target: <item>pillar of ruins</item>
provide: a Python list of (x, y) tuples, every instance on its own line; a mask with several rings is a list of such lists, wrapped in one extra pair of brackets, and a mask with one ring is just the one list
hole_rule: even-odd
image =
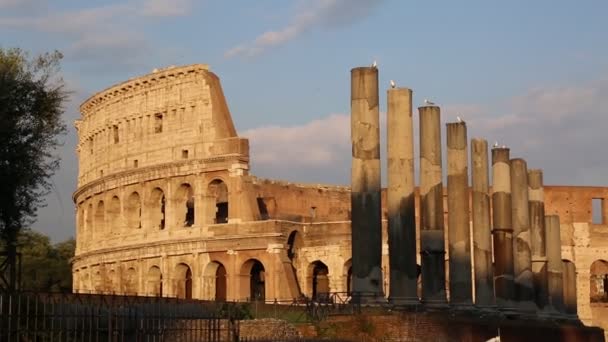
[(492, 198), (492, 209), (494, 260), (495, 265), (494, 270), (494, 283), (496, 304), (502, 309), (512, 309), (514, 297), (513, 260), (513, 236), (511, 207), (511, 182), (509, 156), (510, 152), (508, 148), (492, 148), (492, 163), (493, 175)]
[(563, 271), (562, 275), (563, 279), (563, 290), (564, 312), (567, 315), (573, 318), (577, 317), (577, 287), (576, 289), (577, 280), (575, 264), (571, 261), (563, 260)]
[(482, 308), (494, 307), (494, 297), (493, 274), (490, 216), (489, 183), (488, 150), (487, 141), (482, 139), (471, 139), (472, 200), (473, 246), (475, 290), (475, 305)]
[(555, 311), (563, 313), (564, 309), (563, 304), (564, 304), (563, 275), (563, 267), (561, 255), (561, 245), (560, 226), (559, 215), (549, 215), (545, 217), (545, 226), (547, 266), (548, 305)]
[(450, 304), (457, 306), (470, 306), (472, 302), (472, 288), (470, 242), (469, 199), (468, 172), (467, 138), (466, 122), (446, 123), (447, 139), (447, 174), (448, 220), (450, 299)]
[(420, 239), (422, 279), (422, 301), (429, 306), (441, 307), (446, 305), (445, 276), (445, 257), (444, 224), (442, 169), (441, 136), (440, 121), (440, 108), (435, 105), (419, 107), (420, 123), (420, 194), (421, 202), (420, 207), (421, 235)]
[(376, 300), (383, 295), (383, 281), (381, 265), (382, 251), (381, 206), (379, 116), (378, 70), (374, 67), (359, 67), (351, 70), (351, 131), (352, 153), (351, 196), (352, 242), (352, 282), (353, 300), (357, 302)]
[(530, 238), (532, 257), (531, 262), (536, 304), (542, 310), (547, 304), (547, 271), (546, 267), (547, 263), (545, 232), (545, 217), (544, 200), (543, 177), (542, 170), (536, 169), (528, 170), (528, 188), (529, 204), (530, 226)]
[(387, 152), (388, 174), (387, 204), (388, 214), (388, 237), (390, 278), (389, 301), (395, 304), (418, 304), (417, 287), (416, 236), (415, 205), (414, 152), (412, 109), (412, 91), (407, 88), (392, 88), (387, 91), (388, 104), (387, 109)]
[(518, 158), (510, 160), (511, 184), (512, 214), (513, 233), (514, 277), (515, 296), (519, 310), (526, 311), (536, 310), (533, 279), (533, 274), (531, 268), (530, 220), (529, 212), (528, 179), (527, 165), (525, 160)]

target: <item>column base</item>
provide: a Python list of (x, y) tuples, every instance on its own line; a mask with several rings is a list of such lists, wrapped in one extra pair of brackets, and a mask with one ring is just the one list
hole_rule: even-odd
[(418, 297), (389, 297), (388, 299), (388, 303), (397, 306), (417, 306), (421, 305), (421, 303)]

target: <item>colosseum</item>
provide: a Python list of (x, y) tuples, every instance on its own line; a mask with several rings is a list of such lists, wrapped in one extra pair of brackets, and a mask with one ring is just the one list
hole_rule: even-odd
[[(162, 69), (111, 87), (92, 96), (80, 106), (81, 118), (75, 122), (79, 137), (77, 151), (79, 162), (78, 187), (73, 196), (76, 207), (77, 247), (73, 265), (73, 291), (83, 293), (111, 293), (237, 301), (250, 300), (290, 300), (303, 296), (313, 298), (329, 292), (349, 294), (351, 287), (351, 196), (349, 186), (300, 184), (257, 178), (249, 173), (249, 144), (247, 139), (238, 136), (219, 79), (205, 64)], [(577, 314), (584, 323), (608, 328), (608, 215), (608, 187), (544, 186), (546, 213), (559, 215), (564, 278), (575, 282)], [(383, 243), (382, 256), (384, 294), (389, 288), (386, 193), (382, 190)], [(416, 194), (416, 221), (419, 228), (419, 198)]]

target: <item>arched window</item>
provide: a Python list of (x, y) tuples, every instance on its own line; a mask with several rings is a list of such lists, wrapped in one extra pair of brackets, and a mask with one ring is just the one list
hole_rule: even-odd
[(162, 274), (160, 268), (157, 266), (153, 266), (148, 270), (146, 289), (146, 295), (151, 296), (162, 297), (163, 293)]
[(108, 209), (108, 220), (107, 224), (109, 233), (113, 233), (111, 232), (118, 233), (120, 230), (121, 223), (120, 208), (120, 201), (117, 196), (113, 196), (110, 202)]
[(328, 276), (329, 272), (327, 265), (320, 261), (314, 261), (309, 267), (309, 278), (311, 282), (311, 296), (313, 300), (324, 302), (329, 299), (329, 280)]
[(188, 265), (184, 263), (179, 263), (176, 268), (175, 273), (176, 296), (179, 298), (192, 299), (192, 273), (191, 269)]
[(590, 270), (590, 302), (608, 302), (608, 262), (604, 260), (597, 260), (592, 263)]
[(97, 205), (97, 207), (95, 211), (94, 222), (95, 220), (94, 225), (95, 235), (98, 236), (102, 235), (105, 230), (105, 212), (104, 203), (103, 201), (99, 201)]
[(265, 301), (265, 269), (262, 263), (256, 259), (251, 259), (246, 261), (241, 268), (241, 280), (242, 278), (241, 288), (243, 292), (248, 294), (247, 299), (258, 301)]
[(127, 224), (128, 228), (136, 229), (141, 228), (141, 200), (139, 194), (136, 192), (132, 192), (129, 196), (126, 203), (126, 209), (125, 207)]
[(215, 224), (227, 223), (229, 210), (228, 203), (228, 190), (226, 184), (222, 180), (216, 179), (209, 184), (208, 189), (208, 194), (216, 199), (216, 212), (214, 220)]
[(150, 203), (147, 209), (149, 210), (149, 218), (150, 224), (152, 229), (158, 229), (163, 230), (165, 227), (165, 196), (163, 190), (157, 187), (152, 190), (150, 197)]
[(204, 278), (205, 284), (205, 291), (204, 298), (210, 300), (225, 301), (227, 297), (227, 285), (226, 270), (223, 264), (217, 261), (213, 261), (208, 264), (205, 268)]
[(125, 294), (128, 295), (137, 295), (137, 287), (138, 279), (136, 270), (132, 267), (131, 267), (127, 269), (124, 279)]
[(182, 184), (178, 189), (176, 195), (176, 216), (178, 221), (175, 226), (180, 226), (189, 227), (193, 225), (195, 221), (194, 193), (192, 187), (188, 184)]
[(94, 204), (90, 203), (87, 207), (85, 217), (86, 215), (85, 222), (85, 227), (84, 231), (89, 234), (93, 235), (93, 230), (94, 222), (93, 224), (94, 218), (93, 219), (94, 215), (93, 205)]

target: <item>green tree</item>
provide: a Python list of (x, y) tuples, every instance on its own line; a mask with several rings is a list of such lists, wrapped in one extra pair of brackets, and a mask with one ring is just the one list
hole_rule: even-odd
[(20, 49), (0, 49), (0, 239), (5, 241), (8, 268), (7, 272), (0, 272), (0, 279), (9, 290), (16, 289), (16, 261), (17, 239), (20, 229), (29, 225), (34, 220), (37, 208), (43, 204), (42, 198), (51, 188), (50, 178), (58, 168), (59, 158), (52, 153), (59, 144), (59, 136), (65, 133), (66, 129), (61, 117), (63, 112), (63, 105), (67, 97), (63, 80), (59, 76), (59, 64), (62, 56), (60, 52), (47, 53), (33, 58)]

